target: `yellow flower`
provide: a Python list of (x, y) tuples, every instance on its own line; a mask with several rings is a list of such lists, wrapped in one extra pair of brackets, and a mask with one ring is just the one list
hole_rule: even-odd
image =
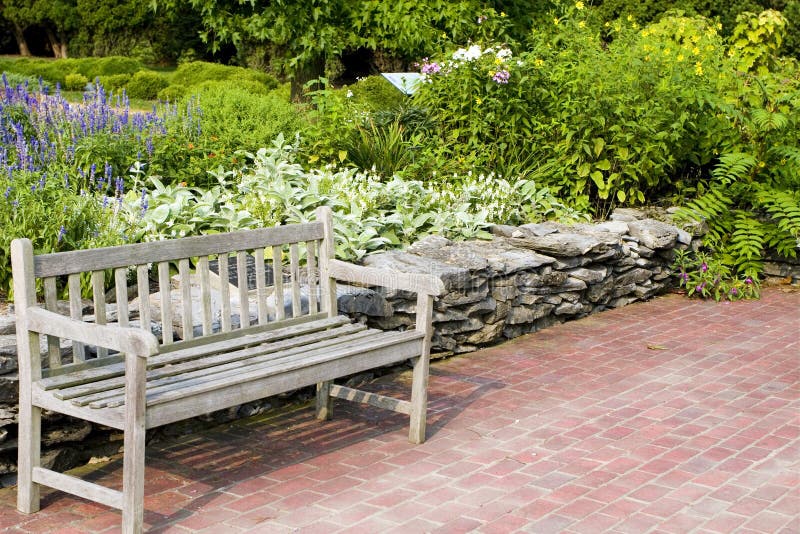
[(507, 16), (506, 13), (501, 11), (500, 13), (500, 17), (503, 18), (505, 18)]
[(626, 20), (629, 22), (633, 22), (634, 20), (633, 16), (629, 14), (630, 15), (628, 15)]
[(695, 65), (695, 74), (699, 76), (703, 74), (702, 63), (698, 61)]
[(503, 62), (503, 60), (501, 58), (497, 57), (494, 61), (495, 64), (498, 65), (502, 64)]
[(648, 55), (644, 56), (644, 61), (648, 62), (649, 60), (650, 62), (650, 57), (651, 56)]
[(544, 61), (541, 59), (536, 59), (534, 62), (534, 63), (536, 67), (540, 67), (544, 65)]
[(585, 6), (583, 1), (579, 1), (575, 4), (575, 8), (579, 10), (585, 9), (584, 8)]
[(579, 27), (581, 28), (585, 28), (586, 24), (585, 21), (580, 21), (578, 24)]
[(477, 105), (481, 105), (482, 103), (482, 99), (476, 97), (475, 100), (475, 104)]
[(668, 56), (670, 55), (671, 51), (669, 48), (665, 48), (663, 51), (663, 55)]
[(693, 47), (692, 52), (694, 55), (698, 55), (700, 54), (700, 50), (696, 45), (695, 47)]
[(682, 62), (684, 59), (684, 55), (682, 54), (678, 54), (678, 56), (676, 58), (677, 62)]
[(559, 20), (558, 18), (554, 18), (553, 21), (554, 25), (558, 25), (560, 21)]
[(639, 27), (638, 23), (634, 22), (632, 25), (632, 28), (635, 30), (639, 28)]

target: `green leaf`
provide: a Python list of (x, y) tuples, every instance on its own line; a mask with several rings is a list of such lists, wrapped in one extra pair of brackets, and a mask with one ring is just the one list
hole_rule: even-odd
[(606, 158), (595, 163), (595, 168), (607, 171), (611, 169), (611, 164)]
[(587, 162), (583, 162), (585, 163), (580, 164), (578, 168), (578, 176), (582, 178), (584, 178), (588, 176), (590, 172), (591, 168), (591, 165)]
[(605, 145), (605, 141), (601, 138), (595, 138), (593, 139), (594, 147), (594, 153), (596, 157), (599, 157), (600, 153), (602, 152)]
[(625, 192), (621, 190), (617, 190), (617, 191), (616, 195), (618, 200), (620, 203), (624, 203), (627, 197), (626, 196)]

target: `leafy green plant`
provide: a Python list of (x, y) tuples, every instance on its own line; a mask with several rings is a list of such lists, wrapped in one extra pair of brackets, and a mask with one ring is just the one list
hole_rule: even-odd
[(269, 89), (277, 87), (277, 80), (269, 74), (246, 68), (199, 61), (194, 61), (186, 63), (182, 63), (173, 74), (171, 83), (191, 87), (209, 81), (229, 81), (233, 82), (250, 81), (259, 83)]
[(160, 90), (167, 87), (168, 83), (162, 76), (155, 72), (151, 71), (139, 71), (134, 74), (126, 86), (128, 95), (133, 98), (138, 98), (148, 100), (152, 100), (156, 98)]
[(678, 250), (674, 265), (680, 287), (685, 289), (688, 296), (694, 296), (702, 298), (712, 298), (716, 301), (725, 300), (735, 301), (736, 300), (758, 298), (760, 294), (760, 285), (757, 278), (746, 276), (738, 278), (733, 275), (730, 268), (726, 264), (715, 257), (705, 253), (696, 253)]
[[(800, 142), (800, 122), (793, 111), (800, 102), (800, 85), (797, 62), (774, 58), (780, 36), (767, 38), (757, 31), (746, 31), (766, 20), (775, 20), (773, 14), (767, 17), (746, 15), (756, 19), (756, 23), (740, 18), (741, 27), (734, 34), (735, 43), (729, 61), (737, 68), (747, 68), (753, 70), (725, 80), (725, 100), (717, 104), (720, 116), (724, 111), (727, 122), (720, 124), (719, 158), (708, 179), (702, 181), (698, 196), (687, 202), (677, 216), (683, 219), (703, 219), (708, 222), (710, 230), (704, 241), (721, 261), (738, 273), (756, 279), (763, 270), (763, 259), (768, 251), (773, 250), (788, 258), (796, 257), (800, 244)], [(740, 42), (746, 34), (752, 39), (745, 45)], [(776, 24), (771, 31), (780, 32), (784, 25)]]
[(77, 73), (74, 73), (65, 75), (65, 88), (68, 90), (83, 90), (89, 81), (87, 77), (81, 74)]

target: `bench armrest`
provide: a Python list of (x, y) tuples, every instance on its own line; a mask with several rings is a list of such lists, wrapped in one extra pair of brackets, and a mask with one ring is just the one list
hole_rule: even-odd
[(146, 357), (157, 353), (159, 349), (158, 339), (150, 332), (138, 329), (108, 325), (102, 325), (83, 322), (37, 307), (28, 307), (24, 313), (24, 322), (27, 329), (38, 333), (75, 341), (90, 345), (94, 345), (138, 356)]
[(445, 288), (441, 280), (435, 275), (407, 273), (402, 272), (355, 265), (338, 260), (332, 259), (329, 264), (330, 276), (338, 280), (357, 283), (366, 285), (379, 286), (394, 290), (400, 290), (435, 296), (441, 295)]

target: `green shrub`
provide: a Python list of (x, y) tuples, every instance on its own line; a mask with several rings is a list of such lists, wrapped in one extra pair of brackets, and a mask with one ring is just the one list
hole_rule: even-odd
[(190, 92), (194, 94), (202, 91), (211, 90), (218, 90), (232, 87), (252, 94), (265, 95), (271, 91), (267, 86), (254, 80), (246, 79), (231, 79), (227, 80), (210, 80), (202, 82), (190, 88)]
[(135, 73), (127, 85), (127, 93), (129, 97), (148, 100), (152, 100), (156, 98), (159, 91), (167, 87), (168, 83), (162, 76), (155, 72), (151, 71), (140, 71)]
[(112, 90), (116, 92), (124, 88), (131, 78), (131, 74), (116, 74), (114, 75), (100, 76), (96, 78), (105, 90)]
[(302, 119), (294, 105), (272, 94), (254, 94), (237, 86), (236, 82), (226, 84), (214, 84), (207, 86), (198, 93), (198, 99), (203, 112), (202, 125), (204, 136), (216, 137), (220, 150), (228, 153), (240, 149), (253, 150), (269, 145), (273, 139), (281, 133), (288, 137), (293, 137), (295, 133), (303, 127)]
[(132, 75), (137, 72), (143, 69), (142, 63), (138, 60), (129, 57), (117, 56), (108, 56), (110, 57), (90, 58), (84, 58), (77, 60), (77, 70), (92, 79), (98, 76), (106, 76), (124, 74)]
[(182, 99), (188, 93), (188, 89), (186, 86), (178, 84), (172, 84), (158, 91), (157, 98), (162, 101), (176, 102)]
[(269, 89), (277, 87), (277, 80), (273, 77), (266, 73), (244, 68), (197, 61), (181, 64), (172, 76), (172, 83), (192, 87), (208, 81), (242, 81), (247, 80), (257, 82)]
[(350, 88), (355, 102), (362, 105), (368, 110), (373, 111), (384, 110), (396, 108), (404, 104), (409, 99), (382, 76), (370, 76), (360, 80)]
[(88, 83), (88, 78), (81, 74), (75, 73), (65, 75), (65, 87), (67, 90), (76, 91), (83, 90)]
[(82, 58), (78, 59), (72, 58), (55, 60), (39, 58), (24, 58), (0, 60), (0, 69), (29, 76), (40, 77), (49, 82), (65, 85), (67, 74), (80, 74), (93, 81), (96, 77), (123, 74), (131, 75), (136, 72), (143, 69), (142, 63), (134, 59), (116, 56), (102, 58)]

